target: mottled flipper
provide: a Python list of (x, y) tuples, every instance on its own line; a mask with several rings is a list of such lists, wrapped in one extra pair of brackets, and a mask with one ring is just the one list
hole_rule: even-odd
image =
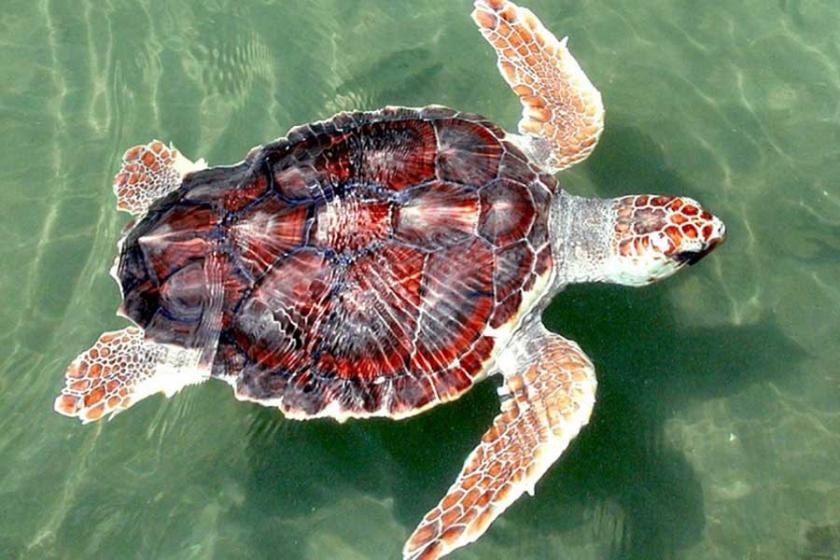
[(138, 215), (143, 215), (152, 202), (177, 188), (186, 174), (207, 167), (206, 162), (200, 160), (194, 163), (185, 157), (171, 145), (167, 147), (160, 141), (154, 140), (145, 145), (134, 146), (125, 152), (121, 169), (114, 179), (113, 189), (118, 199), (117, 208)]
[(525, 147), (534, 159), (553, 172), (567, 168), (587, 158), (594, 149), (603, 128), (604, 110), (600, 94), (589, 80), (567, 48), (565, 37), (561, 42), (548, 30), (532, 12), (507, 0), (476, 0), (472, 16), (482, 34), (497, 51), (499, 69), (507, 82), (519, 97), (523, 107), (522, 118), (519, 123), (519, 132), (525, 135)]
[(65, 386), (55, 401), (54, 409), (61, 414), (79, 418), (84, 424), (118, 413), (145, 397), (161, 391), (170, 396), (186, 385), (199, 382), (210, 377), (208, 368), (205, 375), (196, 367), (200, 352), (196, 350), (189, 351), (147, 341), (142, 330), (134, 326), (123, 330), (104, 333), (90, 349), (80, 355), (68, 366), (65, 376)]
[(469, 455), (459, 476), (441, 502), (425, 516), (404, 547), (403, 554), (405, 560), (433, 560), (478, 539), (495, 519), (524, 492), (532, 493), (536, 482), (558, 458), (588, 420), (595, 401), (596, 380), (593, 365), (576, 344), (548, 331), (537, 322), (520, 334), (507, 355), (501, 357), (499, 362), (506, 379), (501, 412), (476, 449)]

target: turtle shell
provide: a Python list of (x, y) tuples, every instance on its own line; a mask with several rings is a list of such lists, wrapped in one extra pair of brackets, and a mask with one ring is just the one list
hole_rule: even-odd
[[(287, 137), (256, 149), (238, 166), (212, 168), (189, 176), (179, 189), (157, 202), (123, 241), (118, 273), (124, 296), (122, 312), (145, 329), (147, 337), (162, 342), (195, 347), (200, 326), (213, 313), (221, 328), (212, 374), (234, 384), (238, 397), (276, 406), (292, 417), (407, 416), (438, 402), (454, 399), (484, 375), (523, 311), (537, 299), (552, 268), (547, 223), (555, 179), (540, 173), (520, 150), (504, 139), (504, 132), (477, 116), (432, 106), (424, 109), (389, 108), (378, 112), (336, 114), (332, 119), (292, 129)], [(205, 257), (211, 253), (224, 268), (222, 312), (209, 308)]]

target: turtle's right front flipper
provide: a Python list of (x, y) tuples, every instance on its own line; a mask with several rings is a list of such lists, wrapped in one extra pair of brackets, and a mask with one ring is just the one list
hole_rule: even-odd
[(186, 174), (208, 167), (203, 159), (196, 162), (190, 161), (171, 145), (167, 147), (160, 141), (154, 140), (145, 145), (134, 146), (125, 152), (121, 169), (114, 179), (113, 189), (118, 199), (117, 208), (137, 216), (145, 214), (150, 204), (155, 200), (178, 188)]
[(591, 362), (575, 343), (546, 330), (537, 320), (520, 331), (511, 348), (506, 349), (499, 361), (505, 380), (502, 409), (476, 449), (469, 455), (459, 476), (440, 503), (425, 516), (404, 547), (403, 560), (435, 560), (458, 548), (478, 539), (501, 513), (525, 492), (532, 494), (537, 481), (560, 456), (588, 420), (595, 401), (596, 381), (594, 368)]
[(559, 41), (532, 12), (506, 0), (476, 0), (472, 16), (486, 40), (496, 49), (500, 72), (520, 99), (523, 108), (519, 128), (520, 133), (525, 135), (524, 146), (533, 159), (552, 172), (567, 168), (587, 158), (594, 149), (603, 128), (604, 110), (600, 94), (589, 80), (567, 48), (565, 39)]

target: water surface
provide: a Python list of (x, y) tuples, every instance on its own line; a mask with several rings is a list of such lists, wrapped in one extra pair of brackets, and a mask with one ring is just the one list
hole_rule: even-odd
[[(171, 141), (188, 156), (219, 164), (239, 161), (250, 147), (283, 134), (291, 126), (344, 110), (439, 103), (484, 114), (511, 130), (518, 120), (519, 104), (498, 76), (491, 51), (472, 27), (467, 0), (165, 1), (5, 1), (0, 16), (0, 263), (0, 558), (225, 558), (396, 559), (404, 540), (427, 509), (436, 504), (499, 407), (491, 379), (460, 400), (408, 421), (292, 423), (270, 409), (236, 402), (227, 386), (216, 382), (189, 388), (172, 400), (152, 397), (113, 420), (84, 427), (51, 411), (67, 362), (105, 331), (126, 325), (114, 315), (119, 291), (107, 274), (126, 215), (115, 213), (110, 183), (124, 149), (155, 137)], [(607, 129), (593, 157), (560, 177), (563, 187), (576, 193), (610, 197), (629, 192), (675, 193), (698, 198), (726, 220), (730, 241), (699, 265), (657, 286), (640, 290), (608, 286), (576, 286), (557, 297), (544, 316), (550, 328), (578, 341), (593, 358), (601, 380), (593, 422), (529, 497), (515, 504), (478, 543), (452, 555), (464, 559), (819, 559), (840, 557), (840, 183), (840, 3), (823, 0), (707, 0), (531, 0), (528, 5), (569, 44), (607, 103)]]

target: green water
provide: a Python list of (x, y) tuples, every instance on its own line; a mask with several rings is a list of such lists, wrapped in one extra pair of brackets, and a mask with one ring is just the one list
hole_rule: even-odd
[[(491, 380), (456, 402), (405, 422), (292, 423), (268, 408), (236, 402), (227, 386), (217, 382), (189, 388), (170, 401), (154, 396), (109, 422), (84, 426), (51, 412), (66, 364), (104, 331), (126, 325), (113, 315), (120, 295), (107, 273), (126, 214), (115, 213), (110, 183), (124, 148), (157, 137), (213, 164), (236, 162), (252, 146), (283, 134), (290, 126), (343, 110), (438, 103), (481, 113), (512, 130), (519, 106), (496, 72), (492, 53), (468, 20), (468, 1), (321, 0), (317, 1), (3, 1), (0, 18), (0, 345), (0, 558), (185, 558), (394, 559), (416, 522), (442, 495), (499, 407)], [(565, 189), (604, 196), (646, 191), (689, 195), (702, 201), (726, 221), (730, 240), (701, 264), (655, 287), (638, 290), (608, 286), (576, 286), (556, 298), (544, 317), (549, 327), (579, 342), (600, 370), (599, 400), (591, 424), (537, 487), (536, 497), (519, 500), (479, 542), (451, 556), (464, 559), (840, 559), (840, 100), (840, 4), (832, 0), (530, 0), (529, 4), (557, 34), (568, 34), (576, 56), (605, 98), (608, 126), (595, 155), (560, 178)]]

